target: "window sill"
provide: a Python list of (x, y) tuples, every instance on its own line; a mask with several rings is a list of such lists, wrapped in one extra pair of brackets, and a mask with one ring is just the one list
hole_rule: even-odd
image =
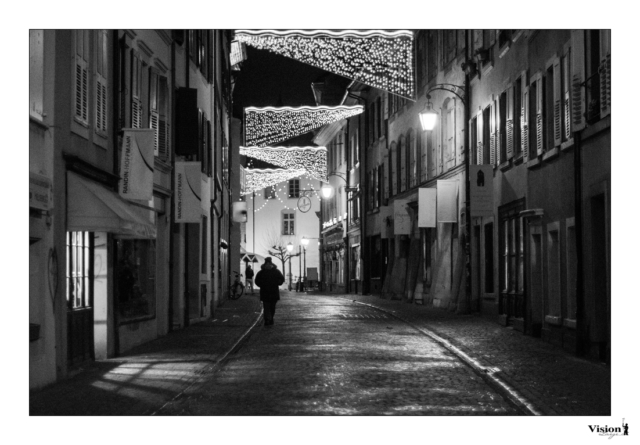
[(508, 42), (500, 48), (499, 47), (499, 51), (500, 51), (498, 56), (500, 59), (504, 57), (508, 52), (509, 51), (511, 46), (511, 42)]
[(577, 321), (574, 319), (564, 319), (563, 324), (564, 326), (569, 328), (576, 329), (577, 325)]
[(533, 168), (538, 167), (541, 163), (538, 157), (535, 157), (527, 162), (527, 168)]
[(515, 165), (519, 165), (523, 162), (523, 158), (524, 159), (522, 154), (519, 154), (518, 156), (513, 159), (513, 163), (515, 167)]
[(545, 315), (545, 322), (549, 324), (554, 325), (561, 326), (562, 324), (562, 320), (560, 316)]
[(559, 149), (558, 147), (554, 147), (554, 148), (546, 152), (542, 157), (543, 161), (545, 161), (553, 159), (559, 156)]
[(566, 151), (574, 147), (574, 139), (572, 138), (564, 142), (560, 145), (560, 149), (563, 151)]
[(49, 126), (42, 121), (37, 119), (32, 116), (29, 117), (30, 122), (37, 126), (41, 127), (42, 129), (47, 130), (49, 129)]
[(498, 168), (503, 172), (510, 169), (511, 168), (511, 164), (509, 160), (507, 160), (499, 165)]

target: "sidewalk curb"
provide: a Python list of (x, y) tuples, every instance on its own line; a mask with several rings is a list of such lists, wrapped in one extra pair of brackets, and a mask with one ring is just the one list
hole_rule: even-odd
[(231, 354), (237, 352), (240, 348), (250, 337), (252, 330), (261, 322), (263, 315), (263, 310), (261, 310), (259, 315), (256, 318), (252, 325), (248, 328), (245, 331), (238, 339), (214, 364), (199, 371), (191, 378), (193, 381), (170, 400), (166, 402), (159, 408), (154, 411), (145, 413), (142, 415), (152, 415), (150, 416), (162, 415), (160, 412), (168, 405), (180, 397), (188, 390), (193, 387), (196, 383), (195, 377), (207, 373), (215, 373), (225, 364)]
[(482, 366), (478, 361), (471, 357), (449, 341), (443, 338), (431, 329), (418, 327), (413, 323), (383, 308), (367, 303), (357, 301), (352, 298), (338, 297), (339, 298), (372, 308), (385, 313), (407, 324), (421, 333), (427, 336), (454, 354), (468, 366), (491, 387), (498, 392), (520, 410), (523, 414), (528, 415), (540, 416), (544, 414), (537, 409), (522, 395), (517, 390), (500, 378), (497, 374), (501, 372), (500, 369)]

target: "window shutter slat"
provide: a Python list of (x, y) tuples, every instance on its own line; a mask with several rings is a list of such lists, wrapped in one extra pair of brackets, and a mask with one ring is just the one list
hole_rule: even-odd
[(537, 155), (543, 154), (544, 150), (544, 138), (543, 105), (543, 100), (544, 94), (542, 78), (538, 77), (537, 81), (536, 96), (536, 147)]
[(483, 153), (483, 117), (482, 110), (478, 111), (477, 124), (477, 164), (480, 165), (484, 164)]
[(529, 87), (524, 85), (523, 90), (523, 95), (521, 113), (521, 150), (523, 157), (524, 162), (528, 162), (529, 152), (529, 130), (528, 126), (529, 92)]
[(585, 51), (584, 30), (571, 30), (571, 36), (572, 48), (571, 52), (572, 56), (572, 85), (571, 98), (572, 104), (571, 109), (573, 128), (573, 132), (583, 130), (586, 124), (584, 115), (586, 110), (585, 97), (585, 90), (582, 84), (585, 79), (585, 72), (584, 57)]
[(157, 110), (151, 110), (150, 115), (150, 128), (155, 130), (154, 133), (154, 156), (159, 156), (159, 116)]
[(611, 58), (610, 54), (608, 54), (602, 59), (599, 71), (600, 77), (600, 112), (602, 118), (610, 114), (611, 98), (610, 60)]
[(513, 159), (514, 145), (514, 137), (513, 130), (514, 126), (513, 122), (514, 116), (514, 87), (510, 86), (507, 90), (506, 125), (505, 123), (506, 137), (506, 154), (507, 160)]
[(496, 101), (492, 101), (490, 108), (490, 131), (489, 164), (494, 166), (496, 162), (496, 122), (496, 112), (498, 107), (496, 105)]
[(553, 118), (554, 126), (553, 130), (554, 134), (554, 146), (559, 146), (562, 141), (562, 132), (561, 99), (562, 95), (561, 86), (561, 77), (560, 62), (559, 58), (556, 58), (553, 63), (553, 97), (554, 103), (553, 112), (554, 114)]

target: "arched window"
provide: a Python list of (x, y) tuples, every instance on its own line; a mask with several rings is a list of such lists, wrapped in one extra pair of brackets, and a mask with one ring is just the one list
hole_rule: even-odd
[(391, 155), (391, 196), (397, 195), (397, 186), (398, 182), (397, 167), (398, 162), (397, 151), (397, 146), (396, 142), (393, 142), (390, 147)]
[(400, 169), (399, 167), (400, 175), (399, 180), (400, 186), (399, 191), (402, 192), (407, 189), (407, 142), (403, 134), (400, 139), (400, 156), (399, 163)]
[(407, 136), (407, 144), (409, 152), (409, 189), (417, 185), (418, 172), (417, 147), (415, 135), (413, 129), (410, 129)]

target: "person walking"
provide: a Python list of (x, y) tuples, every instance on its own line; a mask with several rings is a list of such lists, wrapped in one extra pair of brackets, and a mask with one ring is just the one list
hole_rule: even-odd
[(279, 286), (284, 283), (284, 276), (272, 262), (272, 257), (267, 257), (259, 272), (255, 275), (255, 283), (260, 289), (260, 300), (263, 302), (265, 326), (274, 325), (273, 320), (277, 301), (280, 299), (279, 292)]
[(254, 290), (253, 281), (254, 273), (254, 272), (251, 266), (252, 265), (247, 265), (245, 272), (246, 280), (246, 282), (247, 292), (249, 287), (251, 288), (251, 293), (253, 296)]

